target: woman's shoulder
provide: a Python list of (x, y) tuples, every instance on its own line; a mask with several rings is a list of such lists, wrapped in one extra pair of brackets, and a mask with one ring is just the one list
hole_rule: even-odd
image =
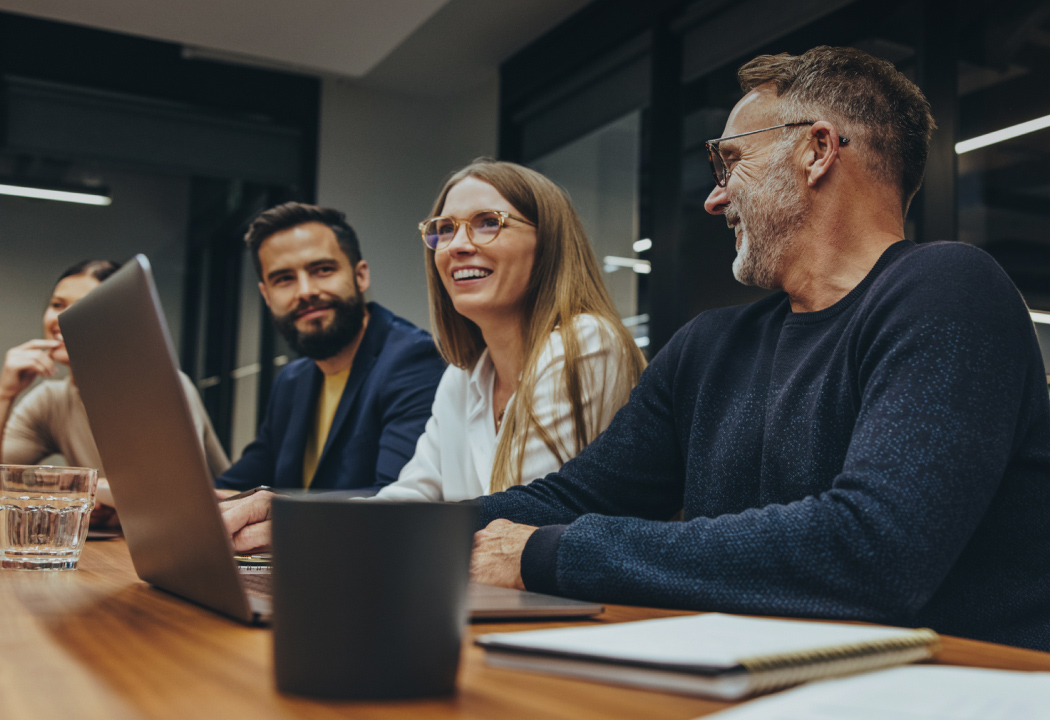
[(575, 316), (569, 321), (568, 325), (577, 335), (584, 336), (598, 334), (611, 334), (613, 330), (612, 322), (607, 319), (590, 313), (582, 313)]
[(564, 333), (569, 332), (575, 336), (581, 357), (609, 351), (619, 341), (614, 328), (609, 320), (589, 313), (575, 315), (569, 322), (555, 328), (549, 337), (540, 357), (539, 364), (544, 365), (564, 357)]
[(18, 402), (19, 406), (29, 407), (45, 405), (49, 406), (55, 403), (64, 402), (72, 395), (72, 386), (66, 379), (57, 378), (42, 380), (25, 392)]
[(178, 374), (180, 382), (184, 390), (188, 395), (192, 390), (193, 394), (197, 392), (197, 387), (193, 380), (185, 373), (179, 369)]
[[(605, 347), (619, 340), (614, 326), (610, 320), (590, 313), (583, 313), (573, 317), (566, 326), (574, 333), (578, 340), (582, 351), (589, 352)], [(562, 336), (559, 328), (552, 336), (552, 340), (556, 335), (560, 342)]]
[[(444, 371), (437, 387), (431, 409), (433, 418), (437, 420), (443, 427), (451, 419), (462, 418), (484, 393), (480, 387), (474, 389), (474, 375), (473, 371), (450, 365)], [(426, 433), (432, 433), (431, 425), (428, 421)], [(457, 419), (453, 424), (462, 422)]]
[(71, 406), (77, 398), (75, 391), (66, 379), (45, 379), (35, 384), (18, 399), (11, 415), (11, 421), (15, 424), (42, 424), (49, 425), (55, 422), (61, 423), (73, 411)]
[[(460, 395), (465, 392), (469, 386), (471, 378), (475, 371), (461, 368), (449, 364), (442, 373), (436, 392), (436, 397), (444, 397), (450, 395)], [(479, 365), (484, 359), (484, 357), (478, 360)]]

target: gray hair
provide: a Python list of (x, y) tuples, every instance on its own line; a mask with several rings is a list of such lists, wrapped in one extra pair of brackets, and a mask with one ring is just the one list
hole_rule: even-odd
[(743, 65), (738, 72), (738, 79), (745, 93), (772, 82), (782, 102), (778, 111), (780, 122), (814, 121), (824, 119), (834, 122), (851, 143), (869, 150), (864, 155), (868, 171), (878, 180), (899, 188), (904, 212), (922, 183), (932, 131), (936, 127), (924, 94), (890, 62), (876, 58), (855, 48), (820, 46), (798, 56), (785, 54), (760, 56)]

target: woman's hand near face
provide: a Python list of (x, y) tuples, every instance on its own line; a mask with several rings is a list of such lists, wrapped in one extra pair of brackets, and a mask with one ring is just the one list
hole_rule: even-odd
[(38, 377), (52, 378), (56, 371), (56, 365), (50, 354), (52, 350), (61, 344), (58, 340), (32, 340), (9, 350), (6, 354), (3, 367), (0, 371), (0, 400), (11, 401), (24, 391)]

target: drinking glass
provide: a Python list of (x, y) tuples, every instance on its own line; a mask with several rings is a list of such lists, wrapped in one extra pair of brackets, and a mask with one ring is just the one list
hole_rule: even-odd
[(0, 565), (4, 568), (31, 570), (61, 570), (76, 569), (87, 533), (97, 487), (97, 469), (77, 467), (0, 465)]

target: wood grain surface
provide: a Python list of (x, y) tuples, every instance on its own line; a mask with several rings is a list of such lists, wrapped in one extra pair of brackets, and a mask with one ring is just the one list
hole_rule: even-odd
[[(730, 706), (726, 703), (490, 668), (484, 664), (483, 651), (471, 644), (474, 636), (486, 633), (564, 626), (570, 623), (533, 622), (472, 624), (466, 633), (456, 695), (445, 699), (405, 702), (321, 702), (277, 694), (273, 681), (271, 636), (269, 630), (247, 627), (150, 587), (136, 578), (123, 540), (88, 543), (77, 572), (0, 571), (0, 718), (106, 718), (397, 718), (561, 718), (579, 720), (603, 718), (696, 718)], [(937, 663), (1025, 670), (1050, 670), (1050, 654), (948, 637)], [(679, 612), (612, 605), (600, 618), (582, 623), (607, 623), (684, 614)]]

